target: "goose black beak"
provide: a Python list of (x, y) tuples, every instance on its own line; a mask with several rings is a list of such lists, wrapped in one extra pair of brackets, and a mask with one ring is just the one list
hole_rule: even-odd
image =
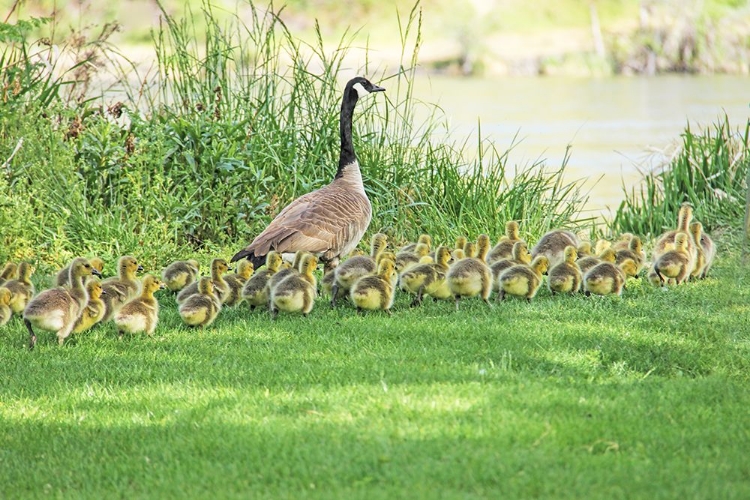
[(372, 92), (383, 92), (387, 89), (384, 88), (373, 84), (371, 91)]
[(92, 268), (92, 272), (91, 270), (92, 275), (100, 277), (102, 277), (102, 276), (101, 272), (94, 268)]

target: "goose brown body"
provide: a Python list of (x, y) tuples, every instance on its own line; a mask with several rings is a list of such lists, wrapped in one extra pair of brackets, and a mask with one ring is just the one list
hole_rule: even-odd
[(545, 255), (548, 259), (550, 268), (565, 260), (564, 259), (564, 254), (566, 246), (572, 246), (577, 248), (580, 244), (580, 240), (575, 234), (570, 231), (558, 229), (547, 232), (543, 235), (531, 251), (532, 259), (540, 255)]
[(58, 343), (62, 344), (69, 335), (88, 301), (88, 293), (83, 283), (84, 279), (92, 274), (99, 275), (99, 271), (93, 268), (85, 258), (75, 258), (71, 264), (69, 274), (70, 287), (58, 287), (46, 290), (35, 296), (27, 305), (23, 312), (24, 321), (30, 336), (29, 348), (33, 350), (37, 339), (32, 327), (56, 332)]
[(365, 192), (359, 165), (354, 150), (352, 139), (352, 121), (354, 108), (359, 98), (369, 93), (386, 90), (358, 76), (349, 81), (344, 90), (340, 115), (340, 130), (341, 146), (338, 169), (333, 181), (322, 188), (299, 197), (284, 208), (266, 228), (251, 243), (232, 258), (232, 262), (245, 258), (251, 259), (257, 268), (264, 262), (266, 255), (271, 249), (285, 254), (302, 250), (315, 254), (330, 268), (335, 267), (340, 256), (348, 254), (358, 243), (368, 228), (372, 215), (371, 204)]

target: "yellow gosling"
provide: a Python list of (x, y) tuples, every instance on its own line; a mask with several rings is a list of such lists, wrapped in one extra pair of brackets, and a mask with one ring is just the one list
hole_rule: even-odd
[(200, 271), (200, 265), (197, 260), (192, 260), (177, 261), (170, 263), (162, 272), (162, 280), (166, 285), (168, 290), (174, 292), (178, 292), (194, 282)]
[(43, 291), (34, 297), (27, 305), (23, 312), (24, 322), (29, 334), (29, 348), (33, 350), (37, 340), (33, 327), (44, 330), (56, 332), (60, 346), (70, 334), (78, 318), (88, 302), (88, 293), (84, 285), (84, 279), (92, 274), (101, 275), (85, 258), (75, 258), (71, 264), (69, 272), (70, 287), (59, 287)]
[(616, 252), (624, 249), (628, 249), (631, 241), (635, 234), (629, 232), (625, 232), (620, 235), (617, 240), (612, 243), (611, 246)]
[(27, 262), (21, 262), (18, 266), (18, 278), (6, 281), (2, 286), (8, 289), (12, 295), (9, 305), (14, 314), (21, 314), (24, 309), (35, 293), (35, 288), (30, 279), (34, 271), (34, 267)]
[(595, 255), (599, 255), (605, 250), (612, 247), (612, 243), (609, 241), (605, 239), (598, 239), (595, 245), (593, 254), (594, 253)]
[(693, 271), (693, 276), (702, 279), (706, 277), (715, 259), (717, 252), (717, 248), (711, 237), (703, 231), (703, 226), (699, 221), (695, 221), (690, 224), (690, 234), (692, 235), (693, 241), (697, 249), (700, 249), (702, 256), (700, 264), (700, 268)]
[[(446, 278), (447, 283), (455, 300), (456, 311), (459, 307), (460, 298), (479, 296), (489, 305), (489, 298), (492, 288), (492, 273), (485, 260), (490, 248), (490, 239), (485, 233), (478, 237), (476, 257), (468, 257), (458, 261), (449, 268)], [(465, 246), (466, 255), (471, 255), (471, 242)]]
[(675, 248), (667, 251), (661, 254), (654, 263), (654, 270), (656, 274), (660, 279), (662, 285), (668, 280), (674, 280), (674, 283), (681, 284), (689, 278), (691, 271), (693, 261), (689, 255), (688, 242), (692, 238), (686, 233), (678, 233), (675, 238), (674, 242)]
[(526, 242), (522, 240), (515, 242), (510, 259), (501, 259), (493, 263), (490, 267), (493, 280), (493, 290), (499, 294), (500, 290), (500, 282), (498, 279), (502, 272), (511, 267), (518, 264), (530, 264), (532, 260)]
[(362, 277), (369, 274), (375, 273), (377, 269), (377, 259), (379, 254), (385, 251), (387, 244), (387, 236), (382, 233), (377, 233), (372, 237), (371, 244), (371, 254), (368, 256), (360, 256), (352, 257), (343, 262), (335, 268), (335, 280), (332, 287), (331, 298), (331, 306), (335, 308), (335, 304), (339, 297), (348, 293), (354, 283)]
[[(230, 270), (228, 262), (224, 259), (220, 258), (216, 258), (211, 261), (210, 266), (214, 289), (214, 294), (224, 303), (229, 297), (230, 290), (228, 285), (224, 278), (224, 274)], [(182, 289), (178, 294), (176, 298), (177, 303), (180, 304), (186, 300), (191, 295), (198, 293), (198, 284), (195, 282)]]
[(550, 231), (543, 235), (531, 251), (532, 258), (542, 255), (546, 256), (548, 260), (550, 269), (564, 260), (564, 254), (566, 246), (572, 246), (577, 248), (580, 244), (579, 238), (572, 232), (565, 230), (558, 229)]
[(101, 283), (97, 280), (92, 279), (87, 282), (86, 287), (88, 294), (88, 301), (83, 311), (76, 321), (71, 333), (81, 333), (91, 328), (101, 320), (105, 312), (105, 306), (101, 298), (104, 292)]
[(616, 251), (612, 248), (605, 248), (601, 253), (596, 256), (585, 257), (577, 260), (577, 264), (582, 273), (583, 274), (601, 262), (616, 263)]
[(400, 249), (399, 248), (399, 252), (408, 252), (415, 253), (417, 245), (422, 244), (427, 247), (427, 254), (430, 250), (432, 245), (432, 237), (428, 234), (421, 234), (418, 239), (416, 243), (410, 243)]
[(634, 272), (636, 265), (630, 258), (618, 265), (610, 262), (602, 262), (598, 264), (585, 273), (583, 277), (584, 289), (586, 296), (593, 294), (602, 295), (616, 294), (614, 295), (621, 295), (626, 281), (626, 273)]
[(464, 249), (466, 244), (469, 240), (464, 236), (460, 236), (456, 238), (454, 250), (452, 252), (453, 260), (456, 261), (465, 258), (465, 254)]
[(512, 254), (513, 248), (516, 242), (522, 241), (520, 237), (520, 229), (518, 223), (515, 221), (510, 221), (506, 223), (505, 234), (489, 252), (487, 258), (488, 265), (503, 259), (513, 259)]
[[(56, 286), (71, 286), (68, 280), (70, 267), (67, 266), (58, 272), (55, 278), (55, 282)], [(102, 258), (96, 257), (92, 257), (89, 261), (92, 267), (102, 274), (105, 264)]]
[[(203, 327), (209, 326), (215, 319), (222, 308), (222, 303), (218, 297), (214, 294), (214, 284), (212, 278), (208, 277), (202, 277), (198, 283), (198, 293), (191, 295), (179, 306), (178, 311), (184, 323), (190, 327), (194, 327), (198, 326)], [(252, 261), (245, 260), (241, 262), (247, 262), (252, 266)]]
[(401, 274), (399, 278), (400, 287), (403, 291), (416, 295), (411, 305), (416, 306), (421, 304), (423, 296), (428, 290), (436, 290), (440, 285), (440, 281), (444, 283), (446, 274), (449, 268), (449, 262), (451, 258), (451, 251), (448, 247), (442, 246), (437, 248), (436, 255), (437, 262), (431, 263), (423, 263), (412, 267)]
[(579, 259), (584, 257), (593, 256), (594, 254), (592, 245), (590, 241), (582, 241), (580, 245), (577, 248), (577, 254)]
[(10, 319), (12, 315), (12, 311), (9, 306), (10, 301), (12, 296), (11, 291), (4, 287), (0, 287), (0, 326), (7, 324)]
[(582, 275), (580, 269), (576, 263), (578, 253), (576, 247), (570, 246), (565, 248), (565, 261), (548, 270), (548, 287), (552, 294), (561, 293), (576, 293), (580, 290), (582, 282)]
[(101, 296), (105, 306), (105, 314), (101, 321), (104, 322), (111, 320), (123, 305), (132, 299), (138, 296), (141, 291), (141, 284), (136, 277), (136, 272), (144, 270), (133, 256), (123, 256), (118, 261), (118, 277), (105, 279), (102, 283), (102, 287), (105, 293)]
[(267, 282), (280, 268), (283, 260), (281, 254), (275, 251), (271, 251), (267, 254), (265, 268), (261, 268), (250, 277), (242, 289), (242, 295), (243, 299), (248, 305), (251, 311), (260, 306), (267, 306), (269, 301)]
[(643, 249), (642, 240), (637, 236), (632, 236), (626, 248), (623, 248), (616, 251), (616, 258), (615, 263), (619, 264), (623, 262), (627, 259), (633, 260), (636, 264), (636, 274), (632, 275), (634, 277), (638, 274), (645, 264), (646, 259), (646, 255)]
[(364, 310), (384, 310), (391, 316), (390, 308), (393, 304), (395, 294), (392, 282), (392, 277), (395, 273), (395, 263), (389, 259), (382, 259), (379, 265), (377, 274), (373, 274), (365, 276), (359, 279), (350, 290), (350, 297), (360, 314)]
[(282, 268), (270, 277), (267, 283), (267, 291), (269, 298), (272, 290), (282, 281), (288, 277), (294, 275), (299, 275), (301, 266), (303, 259), (306, 255), (310, 255), (309, 252), (303, 251), (297, 251), (294, 255), (293, 262), (289, 268)]
[(503, 301), (506, 295), (511, 295), (523, 297), (529, 302), (534, 298), (540, 287), (543, 279), (542, 275), (548, 270), (549, 262), (545, 255), (540, 255), (534, 258), (530, 265), (522, 264), (515, 265), (507, 269), (499, 276), (500, 286), (500, 290), (498, 300)]
[(316, 256), (308, 254), (302, 258), (299, 268), (299, 273), (290, 275), (271, 289), (269, 306), (272, 318), (276, 318), (279, 310), (291, 313), (301, 313), (306, 317), (312, 310), (317, 293), (317, 280), (314, 274), (318, 265), (318, 260)]
[(166, 288), (166, 285), (154, 276), (149, 274), (144, 277), (140, 296), (129, 301), (116, 313), (114, 320), (117, 327), (120, 339), (126, 333), (133, 334), (144, 332), (151, 337), (158, 323), (159, 305), (153, 294), (157, 291)]
[(401, 251), (395, 255), (395, 260), (396, 270), (399, 274), (409, 268), (419, 264), (421, 259), (427, 256), (430, 248), (429, 245), (422, 243), (417, 243), (413, 251)]
[[(678, 219), (677, 228), (673, 230), (664, 233), (658, 237), (654, 246), (652, 261), (655, 263), (662, 254), (673, 249), (676, 237), (679, 232), (690, 234), (690, 224), (693, 218), (693, 208), (691, 204), (686, 202), (682, 204), (678, 213)], [(690, 259), (689, 268), (689, 272), (692, 272), (697, 254), (696, 246), (692, 238), (688, 238), (687, 249)]]
[(239, 262), (237, 268), (237, 272), (225, 276), (224, 279), (228, 286), (229, 290), (227, 297), (224, 301), (223, 305), (228, 306), (234, 306), (238, 304), (242, 301), (242, 289), (247, 281), (254, 274), (254, 265), (252, 261), (244, 259)]
[(18, 275), (18, 265), (12, 262), (8, 262), (4, 267), (0, 275), (0, 285), (1, 285), (8, 281), (13, 279), (17, 279)]

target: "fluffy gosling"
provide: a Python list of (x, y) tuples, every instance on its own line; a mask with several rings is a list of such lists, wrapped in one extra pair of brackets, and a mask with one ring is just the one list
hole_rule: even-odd
[[(67, 266), (58, 272), (55, 278), (55, 282), (56, 286), (70, 286), (70, 282), (68, 280), (69, 276), (69, 272), (70, 266)], [(88, 260), (92, 267), (102, 274), (105, 264), (102, 258), (94, 257)]]
[(612, 247), (608, 247), (595, 256), (590, 256), (578, 259), (576, 262), (582, 274), (584, 274), (599, 263), (603, 262), (616, 263), (616, 252)]
[(290, 275), (271, 288), (269, 306), (272, 318), (276, 318), (279, 310), (291, 313), (300, 312), (306, 317), (312, 310), (317, 293), (317, 280), (314, 274), (318, 265), (318, 258), (311, 254), (306, 254), (301, 260), (298, 273)]
[(653, 267), (655, 273), (659, 278), (661, 285), (668, 281), (680, 284), (687, 280), (690, 276), (692, 269), (693, 260), (689, 254), (688, 243), (691, 238), (687, 233), (679, 233), (675, 236), (674, 245), (674, 249), (665, 252), (660, 255), (654, 263)]
[(411, 305), (416, 306), (421, 304), (424, 293), (437, 292), (441, 285), (448, 291), (447, 296), (450, 297), (450, 291), (445, 282), (445, 276), (449, 268), (449, 263), (452, 257), (451, 251), (448, 247), (442, 246), (436, 250), (436, 262), (432, 263), (424, 263), (411, 267), (401, 274), (399, 278), (400, 287), (403, 291), (416, 295)]
[[(224, 259), (216, 258), (211, 261), (211, 277), (213, 281), (215, 295), (224, 303), (229, 297), (229, 286), (224, 278), (224, 274), (230, 269), (228, 262)], [(186, 300), (191, 295), (198, 293), (198, 284), (195, 282), (182, 289), (178, 294), (176, 298), (177, 303), (180, 304)]]
[(531, 251), (532, 258), (542, 255), (547, 256), (550, 268), (564, 261), (565, 248), (568, 246), (578, 247), (581, 243), (578, 237), (570, 231), (558, 229), (550, 231), (543, 235)]
[(12, 311), (9, 305), (12, 296), (11, 291), (4, 287), (0, 287), (0, 326), (7, 324), (10, 319), (12, 315)]
[(620, 296), (624, 288), (627, 274), (633, 273), (637, 265), (632, 259), (627, 259), (619, 265), (609, 262), (601, 262), (586, 272), (583, 277), (584, 292), (588, 296), (592, 294), (603, 295), (614, 294)]
[[(459, 307), (459, 302), (462, 297), (470, 297), (479, 296), (489, 305), (489, 298), (492, 288), (492, 272), (485, 262), (490, 245), (490, 239), (485, 233), (478, 237), (477, 246), (478, 251), (476, 257), (468, 257), (453, 264), (448, 271), (446, 278), (449, 287), (455, 299), (456, 311)], [(470, 248), (471, 243), (467, 243), (466, 248)], [(470, 255), (468, 250), (466, 255)]]
[(511, 258), (501, 259), (493, 263), (490, 267), (493, 279), (493, 290), (499, 294), (500, 290), (500, 282), (498, 279), (501, 274), (507, 269), (518, 264), (530, 264), (532, 260), (526, 242), (521, 240), (514, 244)]
[(576, 293), (580, 290), (582, 282), (582, 274), (576, 262), (578, 253), (576, 248), (572, 246), (568, 246), (565, 250), (565, 261), (549, 269), (547, 283), (549, 289), (554, 296), (557, 293)]
[(18, 278), (6, 281), (2, 286), (8, 289), (12, 295), (9, 305), (14, 314), (20, 314), (24, 309), (35, 293), (35, 288), (30, 279), (34, 271), (34, 267), (27, 262), (21, 262), (18, 266)]
[(395, 273), (395, 263), (389, 259), (382, 259), (379, 264), (378, 270), (377, 274), (368, 275), (361, 278), (354, 284), (350, 290), (350, 297), (357, 309), (358, 313), (362, 313), (363, 310), (383, 310), (390, 316), (394, 298), (394, 289), (392, 278)]
[(200, 263), (196, 260), (191, 259), (189, 260), (175, 261), (162, 270), (162, 280), (165, 284), (168, 290), (174, 292), (178, 292), (194, 282), (200, 271)]
[(117, 312), (114, 318), (118, 330), (118, 334), (121, 339), (125, 333), (133, 334), (143, 332), (151, 336), (156, 328), (158, 320), (159, 305), (153, 294), (157, 291), (166, 288), (166, 285), (151, 274), (144, 276), (142, 290), (140, 296), (129, 301)]
[(331, 298), (331, 305), (333, 308), (340, 294), (349, 292), (356, 281), (366, 275), (376, 272), (377, 268), (377, 259), (379, 254), (386, 250), (387, 242), (387, 236), (382, 233), (377, 233), (372, 237), (371, 244), (371, 252), (370, 256), (360, 256), (352, 257), (341, 263), (335, 270), (335, 281), (332, 287)]
[(17, 279), (18, 275), (18, 265), (12, 262), (7, 262), (0, 274), (0, 285), (1, 285), (8, 281), (13, 279)]
[(224, 281), (227, 283), (229, 291), (227, 296), (223, 303), (226, 306), (234, 306), (238, 304), (242, 301), (242, 290), (246, 282), (254, 274), (254, 265), (252, 261), (247, 259), (242, 259), (237, 266), (237, 272), (224, 276)]
[(717, 253), (717, 249), (715, 243), (709, 235), (703, 231), (703, 227), (700, 222), (695, 221), (690, 224), (690, 232), (693, 238), (696, 248), (702, 252), (702, 256), (700, 264), (693, 272), (693, 276), (702, 279), (706, 277), (715, 259)]
[(101, 299), (102, 294), (105, 293), (101, 284), (98, 280), (91, 279), (87, 282), (86, 287), (88, 295), (88, 301), (81, 314), (76, 321), (73, 328), (72, 333), (81, 333), (91, 328), (103, 318), (105, 311), (105, 307), (104, 303)]
[(615, 263), (619, 264), (623, 262), (627, 259), (633, 260), (636, 264), (636, 269), (635, 274), (629, 276), (636, 276), (644, 266), (646, 259), (646, 255), (643, 249), (643, 245), (641, 239), (637, 236), (633, 236), (632, 235), (627, 247), (616, 250), (616, 258)]
[(499, 300), (502, 301), (508, 294), (526, 298), (527, 302), (531, 302), (541, 286), (543, 278), (542, 275), (547, 271), (549, 264), (548, 258), (544, 255), (537, 255), (530, 265), (520, 264), (515, 265), (505, 270), (498, 278), (500, 282)]
[(266, 256), (266, 263), (265, 268), (261, 268), (250, 277), (245, 284), (242, 290), (242, 298), (248, 305), (251, 311), (260, 306), (267, 306), (269, 298), (267, 285), (268, 281), (275, 273), (279, 271), (283, 261), (281, 254), (275, 251), (270, 251)]
[[(202, 277), (198, 283), (198, 293), (189, 296), (178, 308), (179, 313), (184, 323), (189, 326), (193, 327), (197, 326), (204, 327), (209, 326), (216, 318), (222, 307), (222, 303), (218, 297), (214, 294), (214, 285), (213, 280), (209, 277)], [(245, 260), (242, 262), (248, 262), (252, 265), (251, 261)]]
[(70, 266), (69, 275), (70, 287), (59, 287), (43, 291), (32, 299), (27, 305), (23, 312), (24, 323), (29, 333), (29, 348), (33, 349), (36, 344), (37, 340), (33, 327), (56, 332), (58, 342), (61, 346), (70, 333), (88, 301), (88, 293), (83, 283), (85, 278), (92, 275), (100, 275), (99, 271), (93, 268), (86, 258), (75, 258)]
[(101, 282), (103, 289), (106, 293), (102, 295), (102, 299), (105, 305), (105, 314), (101, 321), (105, 322), (113, 319), (115, 315), (125, 303), (138, 296), (141, 291), (141, 284), (136, 277), (136, 273), (144, 270), (133, 256), (123, 256), (118, 261), (118, 277), (109, 278)]
[(513, 248), (516, 242), (523, 241), (520, 237), (519, 226), (516, 221), (510, 221), (506, 223), (505, 234), (490, 251), (487, 256), (487, 261), (488, 265), (503, 259), (512, 259)]

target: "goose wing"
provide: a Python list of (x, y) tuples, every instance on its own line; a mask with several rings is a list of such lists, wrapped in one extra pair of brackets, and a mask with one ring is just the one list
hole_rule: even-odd
[(371, 218), (371, 205), (366, 196), (362, 193), (338, 189), (333, 183), (316, 191), (303, 195), (284, 208), (262, 233), (257, 236), (250, 245), (236, 254), (231, 260), (233, 262), (246, 257), (251, 259), (262, 258), (271, 250), (283, 252), (307, 251), (328, 259), (333, 258), (356, 246), (367, 228)]

